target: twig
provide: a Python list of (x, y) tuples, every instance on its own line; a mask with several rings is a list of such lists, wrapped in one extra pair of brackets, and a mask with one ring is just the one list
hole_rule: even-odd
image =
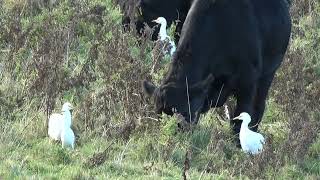
[(186, 83), (187, 97), (188, 103), (189, 117), (189, 121), (191, 124), (191, 111), (190, 102), (189, 89), (187, 75), (186, 78)]
[(140, 117), (140, 121), (142, 119), (148, 119), (153, 120), (157, 122), (159, 122), (159, 120), (155, 118), (151, 117)]
[[(219, 92), (218, 98), (217, 98), (213, 112), (217, 111), (216, 110), (215, 108), (217, 107), (219, 99), (220, 99), (222, 91), (224, 87), (224, 84), (223, 84)], [(219, 119), (217, 120), (220, 126), (223, 126)]]
[(103, 153), (107, 153), (106, 152), (111, 146), (112, 145), (116, 142), (115, 141), (114, 139), (103, 152)]
[(191, 154), (190, 149), (187, 149), (187, 152), (186, 152), (184, 164), (182, 176), (184, 180), (185, 180), (189, 179), (187, 178), (188, 176), (188, 172), (190, 168), (190, 162), (191, 156), (190, 158)]

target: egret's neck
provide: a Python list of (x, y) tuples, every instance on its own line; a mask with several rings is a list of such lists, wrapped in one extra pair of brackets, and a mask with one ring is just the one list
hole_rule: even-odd
[(162, 24), (161, 22), (160, 31), (159, 32), (160, 40), (162, 40), (162, 41), (166, 39), (167, 38), (167, 34), (166, 29), (167, 23), (163, 22)]
[(249, 123), (247, 122), (242, 122), (241, 126), (241, 130), (248, 130), (249, 128), (248, 127)]
[(71, 112), (68, 110), (63, 112), (64, 120), (64, 127), (69, 128), (70, 127), (72, 122), (71, 117)]

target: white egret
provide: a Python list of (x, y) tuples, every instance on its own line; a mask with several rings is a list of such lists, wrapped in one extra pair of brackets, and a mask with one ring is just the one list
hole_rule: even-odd
[(234, 120), (239, 119), (237, 120), (242, 120), (242, 122), (239, 137), (242, 150), (247, 153), (253, 154), (257, 154), (263, 150), (263, 146), (265, 142), (264, 137), (260, 134), (256, 132), (250, 130), (248, 126), (251, 121), (251, 117), (248, 113), (244, 112), (241, 113), (241, 114), (233, 119)]
[[(170, 36), (167, 35), (166, 26), (167, 28), (167, 22), (165, 18), (163, 17), (159, 17), (155, 20), (152, 21), (159, 24), (160, 24), (160, 30), (158, 36), (160, 41), (164, 43), (165, 54), (168, 51), (169, 51), (170, 55), (172, 56), (175, 51), (176, 51), (176, 47), (174, 41), (171, 40)], [(170, 49), (169, 50), (165, 50), (168, 49)]]
[(72, 121), (71, 117), (72, 118), (70, 110), (72, 109), (72, 107), (70, 103), (66, 103), (63, 105), (62, 112), (62, 113), (64, 117), (64, 122), (61, 134), (61, 139), (62, 147), (64, 148), (71, 147), (73, 150), (74, 148), (75, 136), (73, 131), (71, 128)]
[(74, 109), (73, 108), (71, 104), (67, 102), (66, 104), (65, 102), (62, 108), (62, 113), (64, 117), (64, 127), (71, 127), (72, 121), (72, 119), (70, 118), (72, 118), (70, 110)]
[(71, 127), (71, 114), (70, 110), (72, 109), (72, 105), (71, 104), (67, 102), (66, 104), (65, 102), (62, 108), (62, 113), (56, 113), (52, 114), (49, 118), (48, 127), (48, 133), (49, 137), (55, 140), (61, 140), (61, 134), (64, 127)]

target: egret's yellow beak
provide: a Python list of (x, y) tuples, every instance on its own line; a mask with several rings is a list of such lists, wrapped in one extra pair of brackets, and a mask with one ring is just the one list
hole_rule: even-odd
[(152, 20), (152, 22), (158, 23), (158, 21), (156, 20)]
[(232, 120), (241, 120), (240, 114), (239, 116), (233, 118)]

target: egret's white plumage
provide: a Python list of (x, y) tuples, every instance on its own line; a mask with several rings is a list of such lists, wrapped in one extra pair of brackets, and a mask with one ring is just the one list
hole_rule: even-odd
[(72, 109), (72, 105), (69, 103), (65, 103), (62, 108), (62, 114), (60, 113), (56, 113), (52, 114), (49, 118), (48, 127), (48, 133), (49, 137), (55, 140), (61, 140), (61, 134), (65, 126), (66, 127), (71, 127), (71, 114), (70, 110)]
[(167, 22), (165, 18), (163, 17), (159, 17), (155, 20), (152, 21), (155, 22), (159, 24), (160, 24), (160, 28), (159, 35), (158, 33), (159, 39), (160, 41), (169, 43), (169, 50), (170, 48), (169, 52), (171, 56), (172, 56), (175, 51), (176, 51), (176, 47), (174, 41), (171, 40), (170, 36), (167, 35), (166, 26), (167, 28)]
[(62, 129), (61, 136), (61, 140), (62, 146), (63, 148), (67, 148), (72, 147), (70, 148), (74, 149), (74, 146), (75, 138), (73, 130), (71, 128), (72, 121), (71, 116), (72, 118), (70, 110), (72, 109), (72, 107), (70, 103), (65, 103), (62, 108), (62, 113), (64, 117), (64, 125)]
[(244, 112), (242, 112), (239, 116), (234, 118), (235, 121), (235, 119), (242, 120), (242, 122), (239, 136), (241, 147), (243, 150), (244, 151), (251, 154), (257, 154), (263, 150), (263, 146), (265, 142), (265, 141), (264, 137), (260, 134), (256, 132), (250, 130), (248, 126), (251, 121), (251, 117), (248, 113)]
[(57, 114), (52, 114), (49, 119), (48, 128), (48, 133), (49, 137), (55, 140), (60, 140), (61, 136), (61, 133), (64, 121), (63, 123), (63, 116), (64, 115), (60, 114), (55, 113)]
[(64, 127), (68, 127), (70, 128), (72, 123), (71, 116), (71, 112), (69, 111), (73, 109), (71, 108), (73, 108), (71, 104), (67, 102), (68, 103), (64, 103), (62, 109), (62, 113), (64, 117)]
[(71, 127), (64, 127), (61, 134), (61, 139), (62, 147), (65, 148), (69, 148), (69, 147), (73, 149), (74, 149), (74, 146), (75, 138), (73, 130), (72, 131)]

